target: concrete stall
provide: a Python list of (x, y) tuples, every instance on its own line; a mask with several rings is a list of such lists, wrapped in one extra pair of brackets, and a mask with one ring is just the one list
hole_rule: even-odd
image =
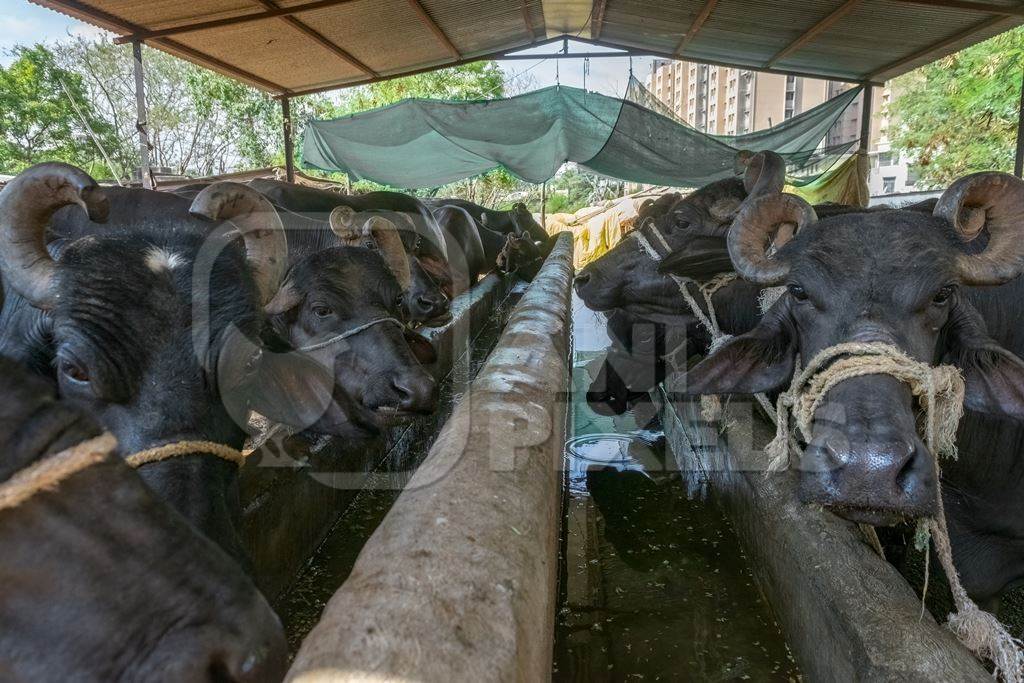
[(796, 472), (790, 471), (765, 476), (763, 447), (774, 434), (774, 429), (747, 400), (727, 403), (720, 421), (710, 423), (702, 419), (700, 401), (679, 398), (672, 376), (651, 395), (661, 408), (666, 437), (681, 470), (703, 472), (736, 531), (751, 564), (757, 585), (767, 598), (800, 667), (810, 680), (907, 681), (991, 681), (991, 676), (951, 632), (938, 624), (922, 607), (921, 601), (897, 570), (876, 553), (856, 526), (820, 508), (799, 503)]

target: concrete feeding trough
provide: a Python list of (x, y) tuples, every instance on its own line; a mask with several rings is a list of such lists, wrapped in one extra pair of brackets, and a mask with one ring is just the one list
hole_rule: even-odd
[(990, 674), (955, 637), (922, 609), (921, 601), (898, 571), (871, 548), (857, 526), (819, 508), (800, 504), (797, 495), (797, 475), (791, 471), (764, 476), (766, 458), (761, 450), (774, 434), (774, 428), (756, 412), (751, 401), (726, 401), (721, 419), (711, 424), (702, 419), (700, 401), (678, 398), (676, 380), (671, 376), (651, 395), (660, 407), (667, 440), (681, 470), (703, 472), (738, 536), (750, 561), (756, 583), (766, 597), (803, 672), (812, 680), (903, 681), (992, 681)]
[[(356, 448), (338, 439), (311, 440), (302, 435), (272, 434), (248, 458), (240, 476), (243, 510), (242, 533), (259, 585), (273, 604), (279, 599), (362, 488), (371, 472), (386, 461), (404, 462), (409, 451), (431, 441), (448, 415), (444, 409), (435, 414), (391, 430), (377, 443)], [(437, 351), (437, 361), (430, 369), (443, 388), (460, 363), (466, 362), (466, 355), (476, 337), (519, 281), (515, 277), (490, 274), (452, 302), (453, 319), (446, 326), (422, 330)]]
[(320, 621), (302, 644), (288, 677), (292, 681), (405, 680), (543, 680), (550, 679), (556, 584), (569, 345), (570, 288), (572, 280), (572, 241), (565, 232), (516, 307), (496, 347), (446, 423), (429, 454), (362, 551), (348, 580), (332, 597)]

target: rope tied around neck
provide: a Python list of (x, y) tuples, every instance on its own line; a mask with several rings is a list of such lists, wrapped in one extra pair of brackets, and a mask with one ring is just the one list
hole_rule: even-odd
[(322, 349), (354, 336), (374, 326), (384, 323), (392, 323), (397, 325), (404, 330), (405, 326), (401, 321), (391, 317), (384, 317), (375, 319), (344, 332), (338, 334), (324, 341), (297, 348), (298, 351), (305, 352)]
[(125, 458), (125, 462), (130, 466), (136, 469), (148, 464), (162, 461), (177, 457), (192, 455), (212, 455), (224, 460), (234, 463), (240, 467), (245, 463), (245, 456), (237, 449), (226, 445), (208, 441), (190, 441), (186, 440), (167, 444), (137, 452)]
[(16, 507), (38, 493), (45, 491), (53, 491), (64, 481), (81, 471), (104, 460), (116, 447), (117, 441), (109, 432), (81, 443), (38, 461), (16, 473), (0, 485), (0, 511)]
[[(770, 460), (768, 471), (784, 470), (796, 445), (790, 431), (790, 418), (806, 440), (810, 438), (814, 414), (828, 392), (841, 382), (855, 377), (882, 374), (891, 376), (908, 385), (924, 411), (921, 427), (927, 448), (936, 459), (936, 473), (940, 474), (939, 457), (957, 457), (956, 431), (963, 414), (964, 381), (958, 369), (952, 366), (932, 366), (913, 359), (894, 346), (882, 343), (845, 343), (826, 348), (817, 354), (806, 367), (795, 374), (789, 389), (778, 397), (776, 405), (776, 436), (764, 449)], [(1008, 683), (1024, 683), (1024, 645), (1010, 634), (994, 615), (982, 610), (971, 600), (963, 586), (954, 563), (940, 484), (936, 483), (937, 515), (924, 521), (935, 541), (936, 552), (949, 582), (956, 609), (948, 618), (947, 626), (973, 654), (994, 664), (994, 675)]]

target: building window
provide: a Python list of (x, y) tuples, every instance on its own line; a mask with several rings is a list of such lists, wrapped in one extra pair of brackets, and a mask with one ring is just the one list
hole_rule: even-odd
[(878, 155), (878, 163), (879, 167), (888, 167), (893, 165), (893, 154), (890, 152), (883, 152)]
[(895, 187), (896, 177), (888, 176), (883, 178), (883, 185), (882, 190), (883, 194), (891, 194), (895, 192)]

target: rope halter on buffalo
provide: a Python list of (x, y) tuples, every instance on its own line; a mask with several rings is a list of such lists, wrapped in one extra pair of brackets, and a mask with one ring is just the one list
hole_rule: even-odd
[[(923, 409), (922, 431), (926, 445), (937, 461), (942, 456), (957, 457), (956, 432), (962, 415), (965, 385), (958, 369), (951, 366), (932, 366), (912, 359), (896, 347), (882, 343), (844, 343), (821, 350), (793, 379), (789, 389), (778, 397), (776, 405), (776, 436), (764, 449), (770, 460), (768, 471), (777, 471), (787, 467), (791, 451), (790, 417), (806, 441), (810, 439), (814, 415), (827, 393), (840, 382), (856, 377), (882, 374), (892, 376), (907, 385)], [(938, 515), (926, 521), (936, 545), (936, 551), (948, 579), (957, 611), (949, 617), (948, 626), (965, 646), (978, 656), (993, 662), (996, 675), (1008, 683), (1024, 683), (1024, 653), (1021, 642), (1011, 636), (995, 616), (980, 609), (967, 595), (954, 565), (940, 487), (937, 487)]]

